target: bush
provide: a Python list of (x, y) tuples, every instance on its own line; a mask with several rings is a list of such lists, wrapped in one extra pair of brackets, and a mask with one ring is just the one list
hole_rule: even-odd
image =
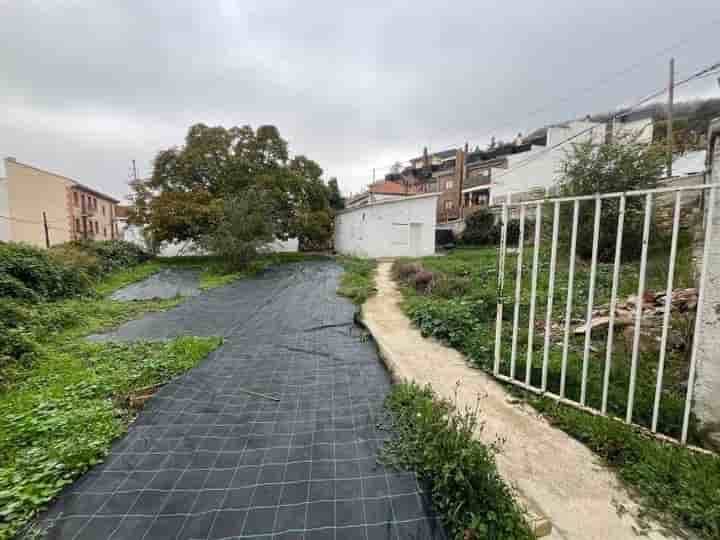
[(465, 229), (462, 234), (462, 243), (468, 245), (488, 245), (496, 243), (499, 237), (495, 223), (495, 216), (488, 208), (483, 208), (465, 218)]
[(397, 260), (393, 265), (392, 269), (393, 277), (398, 280), (405, 282), (408, 282), (409, 279), (413, 277), (418, 273), (423, 270), (421, 265), (414, 263), (404, 263)]
[(103, 272), (132, 267), (150, 259), (152, 255), (133, 243), (121, 240), (107, 240), (105, 241), (75, 241), (53, 247), (50, 251), (60, 260), (72, 266), (84, 269), (89, 275), (98, 275)]
[(382, 458), (387, 464), (415, 471), (421, 479), (429, 484), (434, 509), (440, 514), (450, 538), (461, 540), (529, 540), (533, 537), (527, 526), (522, 509), (517, 503), (510, 488), (506, 485), (498, 472), (495, 461), (496, 447), (485, 445), (476, 439), (476, 433), (484, 428), (478, 421), (477, 410), (459, 411), (453, 403), (438, 399), (429, 387), (422, 389), (416, 385), (404, 383), (394, 386), (386, 401), (398, 438), (387, 443), (383, 449)]
[(465, 295), (470, 289), (471, 283), (469, 277), (453, 276), (449, 276), (443, 273), (436, 273), (430, 285), (428, 292), (437, 297), (448, 299), (454, 298)]
[(25, 362), (37, 351), (35, 343), (26, 327), (30, 320), (31, 314), (29, 310), (19, 303), (4, 299), (0, 304), (0, 369), (18, 361)]
[(421, 270), (413, 276), (410, 280), (410, 282), (415, 288), (418, 292), (427, 292), (430, 287), (432, 282), (435, 277), (433, 273), (425, 270)]
[(0, 296), (26, 300), (53, 299), (76, 295), (84, 292), (88, 289), (90, 284), (87, 274), (53, 259), (46, 251), (25, 244), (9, 243), (2, 242), (0, 246)]
[[(589, 142), (576, 144), (562, 167), (562, 193), (566, 196), (577, 196), (655, 188), (662, 173), (665, 160), (664, 150), (661, 146), (639, 144), (633, 140), (620, 139), (610, 143), (597, 146)], [(645, 197), (629, 197), (626, 201), (623, 242), (623, 260), (634, 260), (640, 257), (642, 246), (642, 234)], [(617, 223), (619, 212), (619, 199), (607, 199), (603, 203), (600, 225), (598, 259), (602, 262), (612, 262), (614, 255)], [(577, 243), (577, 254), (588, 260), (592, 255), (594, 220), (594, 201), (581, 201), (578, 228), (578, 238), (588, 239)], [(565, 204), (563, 210), (565, 223), (571, 223), (572, 204)], [(570, 227), (562, 228), (564, 243), (567, 243)]]
[(84, 272), (90, 276), (97, 277), (103, 272), (103, 265), (98, 257), (90, 253), (79, 244), (74, 242), (70, 242), (52, 247), (49, 252), (50, 257), (55, 261), (61, 264), (72, 268), (77, 271)]

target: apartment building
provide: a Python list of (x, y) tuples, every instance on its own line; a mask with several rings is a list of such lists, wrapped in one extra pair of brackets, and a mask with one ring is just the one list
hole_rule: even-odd
[(121, 237), (116, 219), (118, 200), (70, 178), (19, 162), (15, 158), (9, 157), (4, 159), (5, 177), (0, 179), (0, 241), (26, 242), (41, 248), (73, 240), (107, 240)]

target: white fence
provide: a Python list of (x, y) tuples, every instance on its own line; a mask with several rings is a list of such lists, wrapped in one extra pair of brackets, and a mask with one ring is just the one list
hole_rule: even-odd
[[(664, 384), (673, 293), (677, 271), (678, 241), (683, 191), (694, 191), (705, 195), (707, 214), (704, 221), (704, 242), (700, 259), (697, 292), (698, 308), (695, 313), (693, 335), (698, 335), (708, 271), (707, 256), (712, 241), (711, 236), (717, 185), (703, 184), (692, 186), (505, 203), (502, 208), (502, 229), (498, 261), (498, 292), (493, 374), (499, 379), (593, 413), (619, 418), (629, 424), (636, 424), (634, 417), (638, 385), (638, 368), (650, 238), (654, 202), (660, 194), (675, 195), (666, 274), (664, 304), (659, 310), (662, 314), (662, 329), (656, 363), (643, 372), (642, 390), (647, 412), (644, 427), (657, 434), (664, 392)], [(623, 321), (633, 330), (631, 344), (625, 354), (615, 350), (618, 297), (621, 284), (621, 268), (623, 264), (623, 232), (626, 225), (627, 204), (632, 200), (643, 201), (642, 239), (633, 319)], [(592, 338), (598, 276), (598, 249), (604, 205), (612, 205), (617, 221), (614, 243), (614, 260), (603, 267), (608, 279), (612, 267), (604, 360)], [(576, 262), (581, 204), (592, 207), (592, 236), (580, 240), (593, 243), (587, 285), (587, 304), (584, 310), (584, 340), (581, 331), (575, 349), (571, 348), (573, 316), (574, 300), (581, 291), (577, 289)], [(693, 338), (685, 383), (684, 407), (680, 398), (672, 412), (678, 416), (674, 432), (663, 435), (687, 444), (696, 374), (698, 340)], [(520, 222), (517, 245), (508, 246), (508, 216), (512, 208), (517, 208)], [(506, 265), (514, 278), (512, 318), (505, 310)], [(627, 381), (613, 379), (613, 360), (618, 361), (618, 354), (629, 366)], [(567, 390), (569, 362), (579, 380), (579, 390), (571, 397)], [(533, 250), (529, 280), (523, 274), (523, 260), (528, 250)], [(527, 316), (527, 345), (520, 341), (522, 308)], [(588, 395), (589, 368), (592, 361), (595, 393), (591, 404)], [(534, 217), (534, 230), (527, 232), (533, 237), (531, 245), (526, 246), (526, 220)], [(560, 366), (552, 371), (559, 380), (548, 380), (551, 355)], [(558, 282), (558, 267), (562, 257), (567, 276)], [(616, 398), (610, 411), (608, 395), (618, 396), (618, 388), (622, 389), (623, 399)], [(561, 214), (568, 217), (567, 230), (561, 230)], [(567, 293), (564, 303), (557, 297), (560, 288)], [(515, 268), (509, 267), (506, 259), (515, 255)], [(544, 313), (538, 313), (539, 299), (545, 301)], [(560, 231), (569, 242), (560, 243)], [(545, 260), (549, 257), (549, 263), (540, 263), (541, 251)], [(522, 306), (529, 290), (529, 305)], [(524, 360), (524, 370), (517, 374), (518, 367)], [(523, 290), (523, 280), (530, 282)], [(538, 283), (541, 273), (543, 284)], [(545, 221), (545, 234), (541, 233)], [(524, 356), (519, 353), (525, 347)]]

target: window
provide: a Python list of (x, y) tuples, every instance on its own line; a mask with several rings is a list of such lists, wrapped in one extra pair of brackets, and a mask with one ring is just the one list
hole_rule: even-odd
[(99, 224), (96, 220), (94, 223), (95, 228), (95, 232), (98, 233), (99, 233)]
[(453, 201), (448, 200), (444, 202), (444, 206), (446, 210), (452, 209), (453, 207)]
[(77, 208), (79, 205), (79, 197), (77, 192), (73, 192), (74, 204)]
[[(103, 235), (106, 239), (107, 237), (107, 229), (104, 225), (103, 230)], [(104, 207), (103, 208), (104, 210)]]
[(81, 227), (80, 218), (76, 218), (76, 231), (79, 232), (81, 231)]
[(102, 205), (102, 213), (104, 217), (106, 214), (106, 209), (105, 205)]
[(446, 190), (452, 189), (454, 186), (454, 181), (452, 180), (447, 180), (446, 183)]

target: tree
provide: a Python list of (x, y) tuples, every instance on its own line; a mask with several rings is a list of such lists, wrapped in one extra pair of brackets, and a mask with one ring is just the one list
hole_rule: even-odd
[(197, 124), (189, 128), (184, 145), (159, 152), (155, 159), (152, 177), (132, 184), (134, 208), (130, 217), (131, 223), (142, 225), (157, 243), (190, 240), (209, 246), (221, 246), (220, 242), (207, 240), (219, 230), (260, 230), (251, 222), (256, 218), (255, 211), (241, 228), (235, 208), (249, 205), (248, 194), (262, 198), (261, 210), (265, 211), (275, 237), (283, 240), (308, 234), (305, 230), (310, 222), (316, 224), (308, 230), (318, 236), (318, 222), (331, 229), (332, 219), (309, 219), (308, 214), (316, 212), (329, 212), (328, 191), (321, 178), (322, 170), (317, 163), (301, 155), (289, 160), (287, 143), (274, 126), (261, 126), (254, 131), (250, 126), (223, 128)]
[(221, 256), (222, 262), (229, 268), (240, 268), (245, 266), (258, 255), (262, 248), (274, 240), (276, 236), (277, 221), (272, 218), (275, 212), (275, 205), (271, 193), (256, 187), (251, 187), (241, 193), (232, 195), (222, 201), (222, 209), (216, 226), (208, 232), (200, 236), (197, 240), (200, 246), (210, 252)]
[(333, 177), (329, 179), (327, 187), (329, 192), (329, 203), (331, 208), (336, 211), (341, 210), (345, 208), (345, 201), (340, 192), (338, 184), (337, 178)]
[[(561, 190), (564, 196), (577, 196), (655, 188), (664, 168), (665, 152), (663, 146), (639, 144), (628, 137), (597, 146), (590, 141), (575, 144), (561, 167)], [(628, 197), (626, 201), (622, 252), (624, 261), (638, 258), (641, 250), (644, 209), (644, 197)], [(619, 199), (605, 199), (602, 203), (598, 256), (599, 261), (608, 262), (614, 260), (615, 244), (615, 233), (619, 211)], [(584, 239), (577, 244), (578, 255), (587, 259), (591, 258), (594, 223), (594, 200), (580, 202), (580, 219), (578, 225), (578, 238)], [(570, 220), (571, 205), (564, 205), (565, 218)], [(566, 238), (569, 227), (563, 227), (563, 234)]]

